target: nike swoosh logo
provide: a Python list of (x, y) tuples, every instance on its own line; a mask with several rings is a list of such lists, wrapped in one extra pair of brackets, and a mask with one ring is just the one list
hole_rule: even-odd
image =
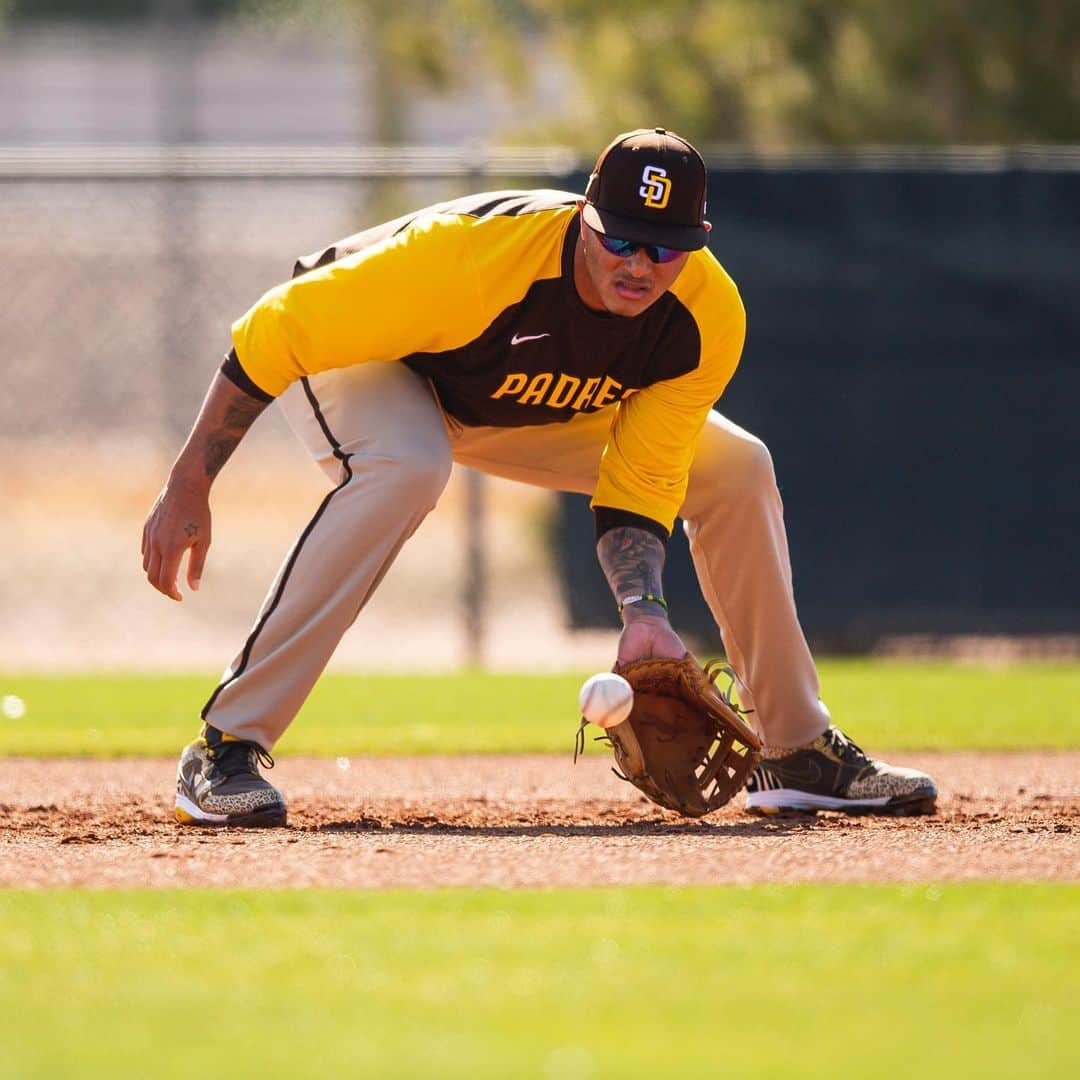
[(551, 336), (550, 332), (533, 335), (521, 335), (515, 334), (511, 340), (511, 345), (514, 346), (527, 341), (536, 340)]

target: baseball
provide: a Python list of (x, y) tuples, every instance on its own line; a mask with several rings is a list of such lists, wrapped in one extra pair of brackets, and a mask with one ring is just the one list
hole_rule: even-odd
[(622, 676), (609, 672), (592, 675), (582, 686), (579, 695), (579, 704), (582, 715), (589, 721), (605, 729), (621, 723), (630, 713), (633, 703), (633, 692), (629, 683)]

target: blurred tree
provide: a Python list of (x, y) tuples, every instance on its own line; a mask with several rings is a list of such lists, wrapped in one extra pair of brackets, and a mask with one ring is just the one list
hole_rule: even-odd
[[(554, 115), (542, 128), (512, 133), (517, 138), (557, 139), (591, 150), (617, 129), (660, 123), (686, 132), (702, 143), (738, 142), (749, 145), (1080, 142), (1080, 0), (805, 0), (224, 0), (190, 0), (196, 12), (209, 16), (262, 11), (269, 18), (336, 7), (356, 26), (358, 45), (373, 61), (377, 139), (385, 143), (407, 139), (405, 109), (419, 95), (462, 87), (479, 70), (495, 71), (510, 91), (529, 86), (539, 54), (555, 49), (576, 89), (573, 115)], [(139, 16), (169, 0), (0, 0), (0, 14), (10, 18)]]
[(495, 30), (498, 15), (517, 8), (519, 27), (527, 21), (555, 41), (582, 83), (580, 105), (573, 118), (562, 118), (548, 133), (582, 141), (605, 140), (613, 129), (660, 122), (691, 132), (702, 143), (732, 141), (754, 144), (952, 143), (1080, 141), (1080, 4), (1075, 0), (924, 0), (904, 5), (891, 0), (688, 0), (522, 0), (515, 4), (491, 0), (489, 6)]
[(372, 94), (377, 141), (390, 145), (405, 139), (404, 110), (416, 91), (441, 92), (457, 85), (461, 74), (451, 20), (445, 18), (448, 5), (440, 0), (345, 0), (356, 21), (357, 40), (373, 62)]

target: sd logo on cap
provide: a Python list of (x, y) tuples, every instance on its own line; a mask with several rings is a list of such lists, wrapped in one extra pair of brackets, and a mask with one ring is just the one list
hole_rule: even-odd
[(642, 129), (619, 135), (599, 156), (585, 192), (584, 220), (596, 232), (642, 243), (689, 251), (705, 247), (709, 226), (705, 219), (707, 173), (701, 154), (686, 140), (662, 128)]

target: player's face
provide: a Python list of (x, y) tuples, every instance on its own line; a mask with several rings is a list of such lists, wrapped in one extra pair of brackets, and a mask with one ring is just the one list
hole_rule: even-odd
[(624, 317), (633, 317), (643, 312), (670, 288), (686, 263), (690, 253), (682, 252), (670, 262), (653, 263), (644, 248), (638, 248), (630, 255), (612, 254), (601, 245), (599, 236), (582, 219), (579, 238), (575, 255), (574, 278), (578, 293), (585, 304), (592, 309)]

